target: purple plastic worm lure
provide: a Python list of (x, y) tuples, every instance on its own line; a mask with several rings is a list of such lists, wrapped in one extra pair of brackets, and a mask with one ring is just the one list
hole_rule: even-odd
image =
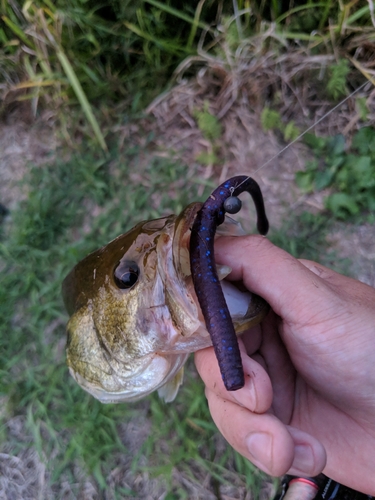
[[(241, 206), (237, 196), (246, 190), (252, 196), (257, 212), (257, 227), (260, 234), (265, 235), (268, 231), (269, 226), (265, 211), (262, 193), (259, 186), (252, 178), (245, 176), (237, 176), (228, 180), (218, 187), (210, 196), (197, 214), (191, 230), (190, 249), (190, 265), (195, 291), (205, 319), (206, 327), (211, 337), (225, 387), (229, 391), (238, 390), (244, 386), (244, 373), (237, 338), (217, 274), (214, 259), (214, 238), (217, 226), (223, 223), (225, 216), (225, 212), (232, 213), (238, 212)], [(229, 197), (229, 202), (225, 202)]]

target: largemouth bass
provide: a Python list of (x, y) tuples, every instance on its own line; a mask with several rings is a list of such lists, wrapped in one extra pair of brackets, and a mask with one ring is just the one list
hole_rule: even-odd
[[(189, 354), (213, 344), (193, 285), (191, 273), (189, 248), (191, 229), (198, 214), (202, 208), (202, 203), (192, 203), (179, 214), (142, 222), (107, 245), (92, 253), (77, 264), (63, 282), (63, 296), (66, 307), (71, 317), (67, 326), (67, 361), (71, 374), (81, 387), (104, 403), (138, 400), (156, 390), (167, 401), (173, 401), (183, 378), (183, 366)], [(225, 266), (216, 267), (236, 334), (240, 333), (257, 323), (265, 316), (268, 306), (263, 299), (239, 288), (223, 279), (231, 270)], [(220, 234), (240, 235), (244, 233), (238, 223), (229, 219), (220, 226)]]

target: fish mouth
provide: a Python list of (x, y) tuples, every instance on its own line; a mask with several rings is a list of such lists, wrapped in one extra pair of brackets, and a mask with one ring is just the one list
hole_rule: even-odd
[(174, 266), (176, 270), (176, 274), (181, 277), (186, 278), (191, 276), (190, 263), (190, 255), (189, 248), (191, 229), (196, 215), (202, 206), (202, 203), (192, 203), (186, 207), (176, 219), (173, 240), (172, 254)]
[[(263, 298), (247, 290), (241, 282), (237, 283), (224, 279), (231, 273), (231, 268), (226, 265), (221, 265), (216, 263), (216, 269), (222, 289), (236, 332), (241, 333), (257, 324), (265, 317), (269, 310), (269, 305)], [(190, 240), (191, 228), (196, 215), (202, 206), (202, 203), (193, 203), (187, 207), (176, 220), (173, 244), (173, 257), (175, 266), (177, 273), (184, 278), (185, 284), (191, 293), (199, 312), (201, 318), (203, 317), (200, 308), (198, 299), (194, 290), (191, 277), (189, 244)], [(222, 235), (243, 236), (245, 233), (241, 225), (233, 219), (226, 217), (224, 224), (218, 227), (217, 235)]]
[(89, 393), (101, 402), (105, 404), (137, 401), (141, 399), (164, 386), (170, 380), (174, 377), (185, 363), (189, 354), (179, 354), (170, 359), (165, 356), (154, 356), (145, 369), (136, 376), (133, 376), (128, 379), (119, 380), (121, 388), (113, 390), (89, 381), (73, 368), (69, 365), (69, 372), (74, 379), (85, 391)]

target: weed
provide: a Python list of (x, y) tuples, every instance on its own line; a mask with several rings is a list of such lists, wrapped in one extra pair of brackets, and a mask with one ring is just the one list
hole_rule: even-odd
[(196, 110), (193, 114), (197, 121), (198, 127), (201, 131), (204, 137), (210, 141), (214, 141), (219, 139), (222, 133), (222, 127), (216, 116), (209, 112), (209, 103), (206, 101), (204, 104), (204, 110)]
[(307, 164), (304, 171), (297, 172), (296, 177), (297, 184), (305, 191), (330, 189), (331, 193), (325, 197), (325, 208), (339, 219), (347, 219), (354, 216), (364, 215), (373, 212), (375, 207), (375, 130), (371, 127), (363, 127), (354, 136), (350, 148), (346, 148), (344, 136), (340, 135), (332, 138), (318, 138), (312, 135), (306, 135), (305, 140), (312, 148), (316, 158)]
[(267, 107), (264, 107), (261, 114), (261, 120), (262, 128), (266, 131), (271, 130), (275, 130), (281, 133), (285, 142), (290, 142), (296, 139), (301, 133), (299, 128), (295, 125), (294, 121), (290, 121), (285, 125), (283, 124), (280, 113)]
[(218, 141), (222, 134), (222, 127), (216, 116), (209, 112), (209, 103), (206, 101), (203, 106), (203, 110), (194, 110), (193, 115), (197, 122), (198, 127), (205, 139), (209, 142), (210, 146), (209, 150), (200, 154), (196, 160), (203, 164), (211, 165), (219, 162), (219, 155), (218, 155), (220, 147)]
[[(160, 2), (148, 0), (139, 2), (108, 0), (98, 6), (75, 0), (60, 0), (57, 5), (47, 0), (34, 0), (25, 3), (22, 9), (14, 2), (6, 0), (0, 8), (4, 25), (0, 32), (0, 38), (4, 41), (5, 59), (11, 68), (17, 58), (19, 77), (14, 70), (7, 91), (16, 92), (16, 99), (27, 98), (35, 100), (46, 99), (47, 104), (63, 105), (69, 100), (73, 106), (77, 100), (96, 134), (100, 144), (104, 148), (103, 138), (91, 106), (93, 101), (105, 98), (108, 103), (125, 99), (139, 101), (141, 107), (165, 85), (168, 77), (181, 60), (194, 52), (193, 42), (198, 40), (202, 28), (209, 28), (199, 17), (206, 15), (206, 9), (199, 8), (196, 12), (188, 5), (173, 7), (173, 1)], [(151, 80), (145, 76), (150, 73), (154, 76)], [(20, 76), (23, 81), (17, 81)]]
[(327, 89), (329, 96), (336, 100), (346, 95), (347, 91), (346, 85), (347, 77), (350, 71), (349, 62), (345, 59), (340, 59), (337, 64), (331, 66), (329, 69), (330, 76), (327, 83)]
[(274, 129), (280, 129), (282, 126), (281, 116), (280, 113), (267, 107), (264, 107), (261, 114), (261, 123), (264, 130), (267, 131)]

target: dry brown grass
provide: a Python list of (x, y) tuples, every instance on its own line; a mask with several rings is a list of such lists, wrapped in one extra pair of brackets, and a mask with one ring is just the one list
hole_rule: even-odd
[[(290, 211), (305, 203), (318, 210), (322, 209), (323, 193), (308, 196), (302, 195), (293, 182), (295, 172), (302, 169), (309, 156), (309, 151), (300, 140), (278, 157), (285, 144), (279, 131), (264, 132), (259, 117), (266, 104), (279, 112), (285, 124), (293, 120), (302, 132), (326, 115), (334, 105), (326, 95), (325, 86), (328, 68), (336, 61), (335, 55), (310, 55), (306, 48), (291, 48), (275, 51), (264, 51), (265, 35), (247, 41), (233, 53), (224, 43), (219, 56), (214, 56), (200, 48), (199, 56), (187, 59), (175, 72), (176, 85), (149, 105), (147, 112), (152, 119), (145, 119), (125, 127), (120, 127), (120, 134), (132, 142), (140, 144), (148, 132), (154, 135), (152, 155), (171, 155), (198, 170), (203, 178), (218, 183), (233, 175), (244, 174), (255, 175), (262, 185), (273, 225), (279, 226)], [(317, 124), (314, 130), (318, 135), (332, 135), (343, 133), (347, 136), (354, 132), (361, 123), (355, 99), (359, 96), (366, 97), (369, 114), (368, 123), (375, 123), (375, 91), (370, 88), (359, 92)], [(216, 119), (223, 130), (218, 140), (207, 138), (200, 128), (196, 116), (206, 108)], [(373, 58), (369, 51), (359, 47), (355, 55), (367, 58), (368, 72), (373, 64)], [(364, 83), (358, 71), (353, 69), (353, 82)], [(202, 156), (208, 160), (202, 163)]]

